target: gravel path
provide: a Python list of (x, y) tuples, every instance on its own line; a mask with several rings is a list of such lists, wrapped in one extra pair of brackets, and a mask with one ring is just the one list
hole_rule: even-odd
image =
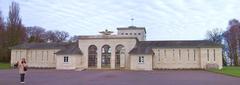
[[(149, 71), (124, 71), (112, 70), (108, 71), (98, 70), (74, 71), (67, 71), (51, 69), (29, 69), (27, 74), (26, 77), (26, 81), (24, 85), (240, 85), (240, 78), (233, 77), (227, 76), (221, 74), (217, 74), (205, 71), (199, 70), (171, 70)], [(14, 70), (10, 69), (12, 70), (0, 70), (0, 85), (23, 85), (19, 83), (19, 76), (18, 71), (14, 69)]]

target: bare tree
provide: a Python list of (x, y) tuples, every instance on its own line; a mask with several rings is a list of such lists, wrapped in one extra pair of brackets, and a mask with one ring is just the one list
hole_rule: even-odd
[(3, 58), (6, 58), (7, 54), (8, 53), (5, 53), (7, 48), (6, 47), (4, 44), (5, 44), (4, 40), (5, 42), (5, 26), (4, 19), (1, 13), (1, 10), (0, 12), (0, 61), (4, 61), (5, 59)]
[(230, 60), (230, 65), (233, 65), (233, 58), (232, 53), (233, 55), (230, 42), (230, 34), (229, 33), (231, 32), (227, 31), (224, 33), (224, 42), (225, 42), (224, 46), (224, 50), (226, 54)]
[[(20, 11), (19, 4), (15, 2), (12, 2), (12, 3), (9, 8), (9, 12), (7, 20), (6, 34), (7, 46), (10, 47), (26, 41), (27, 37), (26, 39), (26, 32), (25, 28), (22, 24), (22, 23), (19, 13)], [(11, 60), (10, 59), (10, 52), (12, 51), (8, 50), (7, 53), (8, 54), (6, 60), (7, 61)]]
[(69, 34), (67, 32), (63, 31), (55, 31), (55, 34), (57, 38), (57, 42), (59, 42), (66, 41), (66, 40), (69, 36)]
[(72, 36), (69, 40), (69, 42), (77, 42), (79, 40), (79, 36), (73, 35), (75, 36)]
[(1, 10), (0, 13), (0, 48), (2, 48), (5, 37), (4, 36), (5, 28), (4, 19), (1, 13)]
[(239, 21), (237, 19), (233, 19), (229, 21), (229, 25), (230, 27), (235, 25), (239, 24)]
[(45, 29), (41, 27), (37, 26), (32, 26), (34, 27), (26, 27), (26, 30), (28, 38), (28, 42), (31, 42), (29, 43), (34, 42), (44, 42)]
[(49, 30), (51, 31), (47, 31), (45, 35), (45, 40), (49, 41), (50, 40), (52, 42), (62, 42), (66, 40), (69, 36), (69, 34), (67, 32), (63, 31), (53, 31)]
[[(224, 39), (223, 35), (223, 31), (221, 29), (217, 28), (214, 29), (210, 31), (207, 31), (207, 40), (208, 40), (217, 44), (222, 44), (223, 39)], [(226, 53), (224, 56), (225, 51), (227, 51), (224, 46), (223, 51), (223, 55), (222, 53), (223, 57), (222, 55), (223, 65), (226, 66), (227, 64), (226, 60), (227, 58)]]
[(26, 39), (26, 32), (25, 28), (22, 24), (22, 23), (21, 19), (19, 15), (20, 7), (19, 9), (19, 4), (15, 2), (12, 2), (11, 7), (10, 5), (9, 10), (10, 8), (8, 17), (7, 22), (7, 34), (8, 42), (9, 46), (13, 46), (25, 41)]
[(56, 42), (56, 40), (57, 40), (54, 32), (50, 30), (51, 31), (46, 31), (45, 36), (44, 34), (44, 38), (45, 42), (51, 41), (52, 42)]
[(237, 65), (235, 66), (239, 65), (239, 53), (240, 49), (239, 47), (240, 41), (239, 43), (240, 37), (240, 23), (234, 19), (235, 20), (228, 21), (230, 22), (234, 21), (234, 24), (230, 23), (229, 24), (229, 28), (224, 34), (224, 36), (228, 50), (228, 55), (231, 60), (231, 62), (234, 62), (231, 64)]
[(214, 29), (210, 31), (207, 31), (207, 40), (209, 40), (215, 43), (220, 44), (222, 43), (223, 37), (223, 31), (221, 29), (217, 28)]

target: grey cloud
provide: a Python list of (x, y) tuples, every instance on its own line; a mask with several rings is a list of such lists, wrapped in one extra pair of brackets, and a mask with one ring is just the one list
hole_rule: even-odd
[[(204, 39), (206, 31), (217, 27), (224, 29), (227, 27), (227, 23), (229, 19), (235, 18), (239, 19), (239, 15), (240, 9), (239, 7), (240, 1), (236, 0), (228, 0), (230, 1), (222, 0), (129, 0), (127, 1), (115, 0), (54, 0), (14, 0), (20, 3), (21, 10), (21, 14), (24, 24), (30, 26), (36, 25), (41, 26), (48, 29), (56, 29), (68, 31), (72, 35), (80, 35), (95, 34), (102, 30), (107, 29), (111, 30), (116, 31), (115, 27), (122, 26), (127, 26), (131, 25), (130, 18), (135, 18), (134, 25), (139, 26), (146, 26), (148, 34), (147, 35), (148, 40), (171, 40), (175, 39), (179, 40), (188, 39)], [(11, 1), (7, 0), (0, 0), (0, 8), (3, 12), (4, 16), (7, 16), (9, 4), (10, 6)]]

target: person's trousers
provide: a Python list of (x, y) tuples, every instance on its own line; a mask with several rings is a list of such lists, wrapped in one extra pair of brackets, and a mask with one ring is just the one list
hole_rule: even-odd
[(25, 74), (23, 73), (24, 74), (20, 74), (20, 82), (24, 82), (24, 80)]

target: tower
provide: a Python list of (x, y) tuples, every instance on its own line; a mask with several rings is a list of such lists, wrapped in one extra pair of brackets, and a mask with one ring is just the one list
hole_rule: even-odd
[(125, 36), (134, 37), (138, 37), (136, 38), (140, 41), (145, 41), (146, 39), (146, 31), (145, 27), (139, 27), (133, 26), (130, 26), (126, 27), (121, 27), (117, 28), (118, 32), (118, 35)]

